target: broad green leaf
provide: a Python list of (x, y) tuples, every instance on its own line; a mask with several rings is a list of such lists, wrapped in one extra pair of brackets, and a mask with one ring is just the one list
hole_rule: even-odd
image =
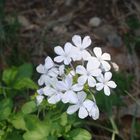
[(68, 121), (67, 118), (67, 114), (65, 113), (64, 112), (61, 116), (60, 120), (60, 124), (63, 126), (65, 126), (66, 125)]
[(92, 138), (90, 133), (86, 130), (81, 128), (79, 128), (72, 130), (69, 134), (69, 138), (68, 136), (67, 140), (91, 140), (91, 138)]
[(8, 99), (2, 99), (4, 100), (0, 101), (0, 120), (4, 120), (7, 119), (11, 112), (13, 104), (11, 99), (7, 98)]
[(41, 121), (34, 115), (29, 115), (25, 117), (26, 126), (28, 130), (24, 135), (24, 137), (23, 135), (24, 140), (47, 140), (47, 136), (49, 135), (50, 127), (50, 126), (46, 124), (47, 123)]
[(17, 73), (17, 69), (16, 68), (12, 68), (10, 69), (4, 70), (3, 74), (2, 75), (2, 80), (8, 85), (14, 84), (13, 83), (14, 79), (15, 80)]
[(22, 65), (18, 68), (18, 72), (17, 77), (19, 79), (25, 77), (31, 78), (33, 72), (33, 68), (31, 64), (27, 63), (26, 63)]
[(22, 107), (22, 111), (24, 114), (28, 114), (33, 112), (36, 111), (37, 107), (35, 101), (28, 101), (30, 102), (26, 102)]
[(44, 121), (40, 121), (37, 117), (38, 116), (32, 115), (28, 115), (24, 117), (24, 119), (26, 123), (26, 128), (30, 131), (38, 131), (44, 135), (48, 135), (50, 126), (45, 122)]
[(25, 127), (25, 122), (24, 117), (22, 113), (19, 113), (15, 115), (14, 113), (10, 118), (10, 119), (7, 120), (11, 123), (12, 123), (13, 126), (17, 129), (27, 130), (26, 125)]
[(26, 78), (22, 78), (15, 82), (17, 83), (14, 84), (14, 88), (18, 90), (24, 89), (28, 89), (27, 88), (36, 90), (38, 87), (36, 83), (34, 83), (34, 81), (29, 78), (25, 77)]
[(41, 131), (30, 131), (26, 132), (23, 136), (24, 140), (50, 140), (48, 139), (47, 138), (47, 134), (46, 136), (42, 135), (43, 134), (39, 132)]

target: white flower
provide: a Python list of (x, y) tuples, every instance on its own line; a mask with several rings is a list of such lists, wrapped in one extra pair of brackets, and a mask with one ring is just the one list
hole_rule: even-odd
[(44, 98), (45, 97), (41, 95), (37, 95), (36, 97), (37, 105), (40, 105)]
[(89, 116), (93, 118), (95, 120), (99, 118), (99, 111), (98, 107), (95, 102), (92, 101), (88, 99), (87, 98), (83, 104), (85, 106), (89, 113)]
[(70, 105), (67, 110), (68, 115), (69, 114), (72, 114), (79, 110), (78, 114), (79, 118), (83, 119), (88, 116), (88, 112), (86, 108), (85, 107), (84, 105), (83, 107), (84, 100), (85, 102), (86, 96), (87, 96), (85, 92), (82, 91), (77, 93), (77, 97), (78, 101), (73, 105)]
[(53, 66), (55, 66), (54, 63), (50, 57), (47, 57), (45, 60), (45, 64), (44, 65), (40, 64), (39, 67), (38, 65), (36, 69), (38, 73), (42, 74), (39, 79), (38, 82), (38, 83), (40, 86), (44, 84), (46, 80), (46, 78), (47, 80), (49, 76), (53, 77), (57, 77), (58, 73), (58, 70)]
[(45, 96), (48, 96), (48, 102), (51, 104), (55, 104), (61, 100), (62, 96), (62, 93), (63, 95), (61, 88), (60, 90), (59, 86), (57, 86), (58, 81), (55, 81), (57, 82), (53, 84), (52, 87), (48, 86), (47, 86), (43, 88), (43, 92)]
[(64, 92), (63, 96), (62, 97), (62, 102), (65, 103), (69, 103), (67, 102), (73, 103), (77, 102), (76, 90), (77, 91), (81, 91), (83, 88), (83, 86), (78, 84), (74, 84), (73, 86), (73, 80), (71, 76), (65, 76), (67, 77), (63, 80), (65, 81), (59, 81), (58, 84), (59, 88), (63, 90)]
[(99, 68), (100, 63), (96, 60), (92, 61), (94, 60), (89, 60), (91, 61), (88, 61), (86, 69), (85, 68), (84, 66), (80, 65), (76, 67), (76, 73), (80, 74), (81, 75), (78, 79), (78, 83), (83, 85), (84, 84), (86, 83), (87, 80), (89, 86), (92, 87), (94, 87), (96, 83), (96, 81), (94, 77), (92, 76), (99, 76), (101, 74), (101, 70)]
[(41, 102), (42, 102), (44, 98), (43, 93), (43, 89), (42, 88), (36, 91), (38, 92), (36, 93), (40, 94), (36, 96), (37, 105), (41, 104)]
[(81, 37), (78, 35), (74, 35), (72, 38), (73, 43), (75, 46), (75, 50), (73, 51), (73, 55), (72, 56), (74, 61), (84, 59), (82, 60), (87, 60), (87, 58), (91, 56), (89, 52), (86, 50), (85, 49), (91, 45), (91, 40), (89, 36), (85, 36), (82, 41)]
[(115, 71), (118, 72), (119, 71), (119, 67), (115, 62), (111, 62), (112, 65)]
[(81, 91), (82, 92), (78, 92), (77, 95), (78, 102), (73, 105), (71, 105), (68, 107), (67, 112), (68, 114), (72, 114), (76, 112), (77, 110), (78, 112), (78, 114), (79, 118), (83, 119), (89, 115), (90, 116), (95, 120), (99, 118), (99, 110), (95, 102), (92, 101), (88, 99), (86, 99), (87, 95), (85, 92)]
[(110, 64), (106, 61), (112, 60), (111, 59), (110, 54), (106, 53), (101, 54), (103, 53), (102, 52), (101, 48), (97, 47), (96, 46), (93, 50), (93, 51), (95, 54), (95, 55), (100, 63), (101, 63), (101, 67), (106, 71), (109, 71), (111, 68)]
[(114, 81), (110, 81), (111, 77), (112, 77), (112, 73), (110, 72), (106, 72), (103, 77), (102, 73), (99, 78), (98, 76), (97, 79), (97, 80), (100, 82), (96, 84), (96, 90), (100, 91), (101, 90), (104, 88), (104, 91), (105, 95), (109, 96), (110, 94), (110, 88), (116, 88), (117, 85), (116, 84)]
[(64, 50), (62, 47), (58, 46), (57, 45), (54, 49), (55, 52), (58, 56), (55, 57), (54, 60), (55, 61), (58, 63), (64, 62), (65, 65), (69, 65), (72, 60), (71, 57), (71, 51), (73, 50), (73, 46), (69, 43), (66, 43), (64, 47)]
[(60, 65), (58, 69), (60, 71), (58, 71), (60, 76), (64, 75), (65, 70), (64, 72), (65, 69), (65, 66), (64, 65)]

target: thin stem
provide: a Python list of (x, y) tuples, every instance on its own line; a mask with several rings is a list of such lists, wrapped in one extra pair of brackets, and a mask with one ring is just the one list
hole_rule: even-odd
[(115, 134), (116, 134), (120, 133), (118, 131), (118, 129), (114, 121), (113, 117), (110, 117), (110, 121), (113, 128)]
[(111, 140), (115, 140), (115, 137), (116, 133), (114, 132), (113, 131)]

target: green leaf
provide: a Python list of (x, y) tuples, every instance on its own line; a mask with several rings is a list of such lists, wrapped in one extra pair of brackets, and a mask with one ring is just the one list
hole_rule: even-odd
[(63, 126), (65, 126), (66, 125), (68, 121), (67, 118), (67, 114), (65, 113), (64, 112), (61, 116), (60, 120), (60, 124)]
[(33, 72), (33, 68), (31, 64), (27, 63), (26, 63), (22, 65), (18, 68), (18, 74), (17, 75), (18, 79), (25, 77), (31, 78)]
[(10, 117), (11, 118), (7, 120), (11, 123), (12, 123), (13, 126), (17, 129), (27, 130), (26, 125), (25, 127), (25, 122), (24, 117), (22, 113), (18, 113), (18, 114), (15, 115), (15, 114)]
[(49, 136), (48, 135), (47, 140), (57, 140), (57, 137), (53, 136)]
[(47, 137), (48, 136), (41, 135), (43, 134), (39, 132), (41, 131), (30, 131), (26, 132), (23, 136), (24, 140), (48, 140)]
[(30, 101), (26, 103), (25, 103), (22, 108), (22, 112), (25, 114), (28, 114), (33, 112), (36, 111), (37, 107), (35, 101)]
[(81, 128), (79, 128), (72, 130), (69, 134), (69, 138), (68, 136), (67, 140), (91, 140), (91, 138), (92, 138), (90, 133), (86, 130)]
[(12, 68), (10, 69), (4, 70), (3, 74), (2, 75), (2, 80), (8, 85), (14, 84), (13, 83), (14, 79), (15, 80), (17, 73), (17, 69), (16, 68)]
[(10, 133), (9, 133), (7, 137), (6, 136), (6, 140), (23, 140), (23, 137), (22, 136), (18, 131), (14, 130)]
[(41, 121), (34, 115), (27, 115), (25, 118), (26, 126), (28, 130), (23, 136), (24, 140), (47, 140), (48, 134), (49, 136), (50, 126), (46, 124), (47, 123)]
[(14, 84), (14, 88), (18, 90), (30, 88), (28, 89), (34, 89), (34, 90), (38, 89), (38, 87), (36, 83), (34, 83), (34, 81), (29, 78), (25, 77), (26, 78), (22, 78), (15, 82), (17, 83)]
[(7, 98), (8, 99), (3, 99), (0, 103), (0, 120), (4, 120), (7, 119), (10, 114), (11, 113), (13, 104), (11, 99)]

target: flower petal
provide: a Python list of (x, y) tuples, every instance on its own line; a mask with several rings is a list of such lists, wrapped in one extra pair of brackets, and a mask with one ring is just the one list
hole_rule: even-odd
[(74, 104), (78, 102), (78, 99), (76, 93), (74, 93), (74, 92), (70, 90), (71, 91), (66, 91), (64, 95), (63, 93), (62, 100), (63, 103), (69, 103), (67, 102), (72, 103)]
[(43, 95), (44, 91), (43, 93), (43, 88), (39, 89), (38, 88), (37, 92), (39, 95)]
[(69, 55), (70, 55), (73, 48), (74, 47), (71, 43), (67, 42), (64, 47), (65, 53)]
[(99, 69), (95, 69), (92, 71), (90, 71), (90, 74), (93, 76), (97, 77), (101, 75), (101, 69), (97, 68)]
[(90, 111), (89, 116), (90, 116), (95, 120), (97, 120), (99, 117), (99, 110), (95, 102), (94, 102), (91, 110)]
[(90, 46), (91, 44), (91, 38), (89, 36), (85, 36), (82, 43), (82, 48), (84, 48), (84, 49)]
[(65, 65), (69, 65), (71, 61), (71, 58), (69, 57), (65, 57), (64, 59), (64, 63)]
[(83, 85), (76, 84), (72, 86), (73, 91), (81, 91), (83, 89)]
[(94, 53), (96, 57), (101, 57), (102, 53), (102, 51), (100, 47), (95, 47), (93, 50)]
[(58, 69), (54, 68), (50, 69), (48, 72), (48, 76), (55, 77), (57, 77), (59, 72), (58, 73)]
[(77, 95), (79, 102), (81, 102), (81, 103), (86, 99), (87, 95), (84, 91), (80, 91), (82, 92), (78, 92)]
[(63, 48), (60, 46), (56, 46), (54, 49), (55, 53), (58, 55), (64, 55), (65, 54)]
[(111, 60), (111, 58), (110, 54), (106, 53), (105, 53), (100, 57), (104, 60), (109, 60), (107, 61)]
[(91, 76), (89, 76), (88, 79), (88, 85), (91, 87), (95, 87), (96, 83), (96, 80)]
[(105, 71), (109, 71), (111, 68), (110, 64), (109, 63), (105, 61), (101, 61), (102, 66)]
[(97, 83), (96, 86), (96, 90), (99, 91), (103, 89), (104, 85), (103, 83)]
[(87, 50), (82, 50), (81, 52), (81, 56), (83, 59), (84, 60), (89, 60), (87, 59), (92, 56), (91, 55)]
[(63, 91), (63, 90), (66, 91), (68, 87), (67, 86), (63, 81), (58, 81), (57, 86), (57, 88)]
[(112, 88), (116, 88), (117, 86), (115, 82), (113, 81), (109, 81), (107, 84), (108, 86)]
[(73, 82), (73, 78), (70, 76), (66, 76), (65, 81), (67, 88), (71, 88)]
[(43, 85), (45, 81), (44, 82), (45, 76), (46, 75), (41, 75), (38, 81), (38, 83), (41, 87)]
[(76, 73), (83, 75), (86, 74), (86, 68), (85, 70), (84, 66), (80, 65), (76, 67)]
[(88, 61), (87, 66), (87, 70), (90, 71), (94, 70), (95, 69), (99, 68), (100, 64), (100, 62), (96, 59), (92, 59)]
[(61, 100), (61, 96), (57, 94), (58, 95), (54, 95), (49, 98), (48, 97), (48, 102), (51, 104), (55, 104)]
[(59, 74), (61, 77), (64, 73), (65, 67), (64, 65), (60, 65), (59, 68)]
[(36, 71), (39, 73), (44, 74), (45, 73), (45, 69), (44, 65), (41, 64), (37, 66)]
[(80, 36), (78, 35), (74, 35), (72, 38), (72, 40), (75, 46), (80, 47), (81, 47), (82, 41)]
[(44, 95), (48, 96), (52, 96), (56, 91), (56, 90), (50, 87), (47, 86), (43, 88), (43, 91)]
[(101, 74), (97, 77), (96, 78), (97, 80), (102, 83), (104, 82), (104, 78), (103, 74)]
[(36, 97), (37, 105), (38, 105), (43, 101), (44, 97), (45, 96), (39, 95), (37, 96)]
[(93, 106), (93, 101), (92, 101), (88, 99), (86, 99), (83, 104), (84, 106), (88, 111), (89, 112), (90, 112)]
[(53, 67), (54, 65), (54, 63), (52, 59), (48, 56), (45, 60), (45, 65), (44, 65), (46, 69), (49, 69)]
[(65, 58), (63, 57), (65, 56), (58, 56), (54, 58), (54, 61), (58, 63), (62, 62), (62, 60), (63, 62)]
[(110, 72), (106, 72), (104, 75), (104, 79), (105, 81), (109, 81), (111, 79), (112, 75), (112, 73)]
[(83, 75), (79, 77), (78, 80), (78, 84), (82, 85), (86, 83), (88, 77), (85, 75)]
[(108, 86), (104, 86), (104, 91), (105, 95), (109, 96), (110, 94), (110, 88)]
[(88, 112), (87, 111), (84, 107), (80, 107), (78, 114), (79, 118), (83, 119), (87, 117), (88, 116)]
[(67, 112), (68, 114), (72, 114), (76, 112), (79, 108), (79, 106), (77, 105), (72, 105), (68, 107)]

